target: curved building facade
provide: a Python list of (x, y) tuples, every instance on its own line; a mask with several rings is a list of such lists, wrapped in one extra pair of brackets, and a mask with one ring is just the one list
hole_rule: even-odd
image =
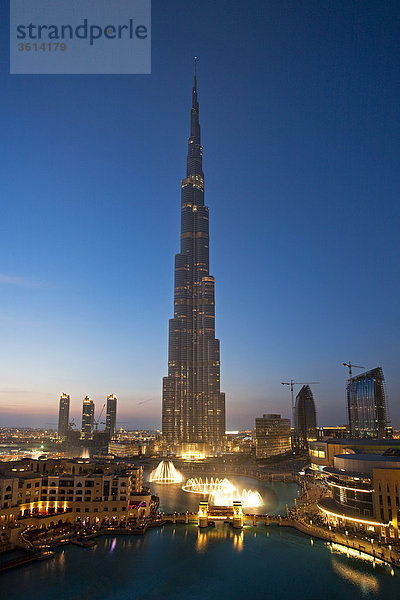
[(330, 525), (359, 530), (386, 538), (399, 538), (400, 504), (400, 456), (365, 454), (342, 454), (334, 457), (334, 467), (325, 467), (326, 482), (331, 489), (332, 497), (321, 500), (318, 505), (320, 512)]
[(350, 432), (352, 437), (369, 438), (385, 438), (387, 433), (387, 412), (383, 372), (381, 367), (379, 367), (349, 379), (347, 385), (347, 395), (348, 415)]
[(315, 441), (317, 438), (317, 431), (316, 412), (314, 398), (311, 389), (308, 385), (304, 385), (296, 396), (295, 409), (295, 434), (299, 447), (307, 448), (310, 441)]

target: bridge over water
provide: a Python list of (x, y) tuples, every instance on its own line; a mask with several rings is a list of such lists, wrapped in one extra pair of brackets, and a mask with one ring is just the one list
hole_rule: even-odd
[(240, 502), (234, 502), (233, 506), (215, 506), (209, 505), (207, 501), (201, 502), (200, 503), (198, 512), (173, 513), (168, 514), (160, 513), (161, 518), (166, 522), (187, 524), (194, 523), (201, 527), (208, 527), (210, 522), (221, 520), (225, 522), (229, 522), (234, 528), (242, 528), (244, 524), (250, 522), (254, 526), (261, 524), (268, 526), (272, 524), (276, 524), (280, 526), (293, 526), (293, 520), (277, 515), (244, 513)]

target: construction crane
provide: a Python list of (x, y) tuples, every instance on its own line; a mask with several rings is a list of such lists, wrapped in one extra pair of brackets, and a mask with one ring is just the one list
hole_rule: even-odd
[(356, 368), (365, 369), (365, 367), (357, 365), (352, 364), (350, 360), (349, 363), (343, 363), (343, 367), (344, 366), (348, 367), (349, 371), (349, 379), (352, 379), (352, 368)]
[(304, 385), (319, 384), (319, 382), (296, 382), (292, 380), (289, 382), (281, 382), (282, 385), (288, 385), (290, 386), (291, 394), (292, 414), (293, 426), (295, 425), (295, 412), (294, 391), (294, 385)]
[[(99, 416), (97, 420), (94, 419), (95, 431), (97, 432), (98, 430), (98, 426), (100, 422), (101, 417), (104, 411), (106, 404), (104, 403)], [(101, 424), (104, 424), (102, 421)]]

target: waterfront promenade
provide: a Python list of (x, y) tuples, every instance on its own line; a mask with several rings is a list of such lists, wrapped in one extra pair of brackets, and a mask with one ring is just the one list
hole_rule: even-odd
[[(246, 527), (273, 526), (293, 528), (306, 535), (324, 540), (331, 543), (337, 544), (354, 552), (367, 554), (379, 560), (400, 568), (400, 546), (396, 543), (384, 543), (376, 539), (372, 541), (365, 536), (356, 535), (355, 532), (329, 527), (318, 518), (318, 501), (327, 494), (327, 488), (324, 483), (299, 476), (291, 473), (291, 481), (295, 481), (302, 486), (302, 492), (295, 500), (295, 505), (290, 508), (286, 507), (286, 514), (279, 515), (263, 514), (256, 514), (244, 511), (242, 524)], [(21, 530), (19, 534), (19, 546), (27, 552), (26, 556), (31, 556), (30, 560), (35, 560), (39, 558), (39, 553), (65, 544), (72, 543), (80, 536), (87, 540), (106, 535), (113, 535), (144, 536), (149, 529), (178, 524), (187, 525), (199, 525), (198, 511), (174, 512), (159, 512), (154, 510), (151, 515), (132, 523), (120, 523), (111, 526), (100, 523), (96, 526), (89, 527), (75, 526), (68, 533), (62, 528), (59, 533), (56, 529), (42, 532), (37, 539), (29, 537), (33, 527)], [(14, 561), (9, 567), (28, 562), (21, 556), (19, 561)], [(228, 527), (229, 518), (224, 526)], [(212, 516), (208, 519), (212, 521)]]

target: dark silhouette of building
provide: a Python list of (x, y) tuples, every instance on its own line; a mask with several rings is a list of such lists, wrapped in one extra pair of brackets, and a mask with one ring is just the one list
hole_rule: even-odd
[(82, 417), (81, 440), (93, 440), (94, 415), (94, 403), (87, 395), (83, 401), (82, 413)]
[(347, 399), (349, 426), (351, 437), (360, 438), (382, 438), (386, 437), (388, 424), (383, 372), (381, 366), (349, 379), (347, 383)]
[(316, 411), (313, 395), (309, 385), (303, 385), (296, 397), (295, 408), (295, 421), (294, 425), (295, 431), (295, 437), (297, 445), (303, 448), (308, 448), (308, 441), (315, 441), (317, 438), (317, 434)]
[(116, 422), (117, 402), (117, 398), (114, 394), (107, 396), (106, 419), (106, 431), (108, 434), (110, 439), (114, 438), (116, 433)]
[(222, 448), (225, 431), (225, 395), (220, 392), (220, 351), (219, 340), (215, 338), (215, 311), (214, 278), (209, 273), (209, 212), (204, 203), (204, 176), (202, 168), (202, 148), (200, 138), (199, 111), (196, 73), (192, 95), (190, 135), (188, 142), (187, 171), (181, 185), (181, 243), (180, 252), (175, 258), (174, 316), (169, 323), (169, 341), (168, 376), (163, 379), (162, 427), (163, 437), (169, 448), (178, 453), (186, 443), (193, 452), (194, 444), (213, 455)]
[(59, 407), (58, 432), (58, 436), (60, 440), (65, 440), (67, 436), (69, 425), (70, 401), (70, 396), (64, 393), (60, 396)]

